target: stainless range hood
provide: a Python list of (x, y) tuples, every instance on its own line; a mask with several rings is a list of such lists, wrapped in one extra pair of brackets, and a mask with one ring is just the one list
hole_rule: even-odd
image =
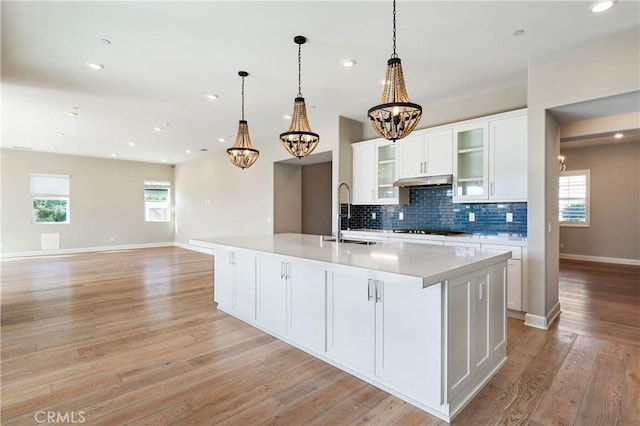
[(452, 175), (441, 175), (437, 176), (416, 177), (412, 178), (403, 178), (396, 181), (393, 185), (396, 187), (424, 187), (444, 185), (452, 185), (453, 179)]

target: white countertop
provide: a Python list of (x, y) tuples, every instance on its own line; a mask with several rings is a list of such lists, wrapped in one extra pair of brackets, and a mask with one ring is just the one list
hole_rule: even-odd
[(401, 276), (422, 287), (426, 287), (446, 279), (462, 275), (507, 259), (511, 256), (511, 252), (483, 251), (475, 248), (434, 246), (401, 242), (388, 242), (384, 244), (368, 245), (322, 241), (320, 236), (297, 234), (275, 234), (273, 235), (245, 236), (214, 238), (197, 238), (189, 240), (190, 244), (214, 249), (218, 246), (236, 248), (287, 256), (327, 263), (339, 266), (353, 267)]

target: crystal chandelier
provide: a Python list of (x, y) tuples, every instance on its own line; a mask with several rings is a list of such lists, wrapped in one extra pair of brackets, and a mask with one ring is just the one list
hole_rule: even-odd
[(315, 149), (319, 142), (319, 135), (311, 131), (307, 117), (305, 101), (301, 93), (301, 45), (306, 42), (305, 36), (295, 36), (294, 41), (298, 46), (298, 93), (294, 103), (294, 109), (290, 126), (287, 132), (280, 134), (280, 139), (286, 150), (292, 155), (298, 158), (306, 157)]
[(227, 152), (229, 159), (233, 165), (242, 169), (251, 167), (259, 157), (259, 151), (253, 147), (250, 139), (247, 122), (244, 118), (244, 80), (249, 74), (245, 71), (239, 71), (238, 74), (242, 79), (242, 117), (239, 123), (238, 130), (235, 143), (232, 147), (227, 149)]
[(380, 104), (369, 109), (368, 116), (371, 124), (379, 135), (386, 139), (394, 141), (404, 138), (414, 130), (422, 116), (422, 107), (410, 101), (407, 93), (400, 59), (396, 52), (396, 1), (393, 0), (393, 53), (388, 61), (383, 92), (380, 100)]

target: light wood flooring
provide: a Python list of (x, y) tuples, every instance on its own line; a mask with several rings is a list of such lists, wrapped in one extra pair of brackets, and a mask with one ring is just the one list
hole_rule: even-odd
[[(432, 425), (445, 423), (378, 389), (261, 332), (217, 310), (212, 301), (212, 256), (175, 247), (20, 259), (5, 259), (1, 261), (2, 302), (1, 425), (35, 425), (48, 412), (91, 425), (207, 425), (230, 424), (332, 425), (369, 424), (396, 425)], [(640, 421), (639, 268), (563, 262), (560, 292), (563, 314), (549, 332), (527, 327), (521, 321), (509, 319), (508, 363), (452, 423), (463, 425), (521, 424), (544, 425), (638, 425)]]

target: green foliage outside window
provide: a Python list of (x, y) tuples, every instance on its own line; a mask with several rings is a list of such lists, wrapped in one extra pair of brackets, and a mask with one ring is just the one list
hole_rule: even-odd
[(150, 188), (144, 188), (144, 197), (145, 201), (168, 201), (169, 197), (169, 190), (165, 188), (152, 189)]
[(33, 199), (34, 221), (37, 222), (67, 222), (67, 214), (68, 200), (64, 199)]
[(561, 216), (560, 220), (566, 222), (584, 222), (586, 217), (586, 205), (583, 203), (576, 203), (565, 206), (561, 209)]

